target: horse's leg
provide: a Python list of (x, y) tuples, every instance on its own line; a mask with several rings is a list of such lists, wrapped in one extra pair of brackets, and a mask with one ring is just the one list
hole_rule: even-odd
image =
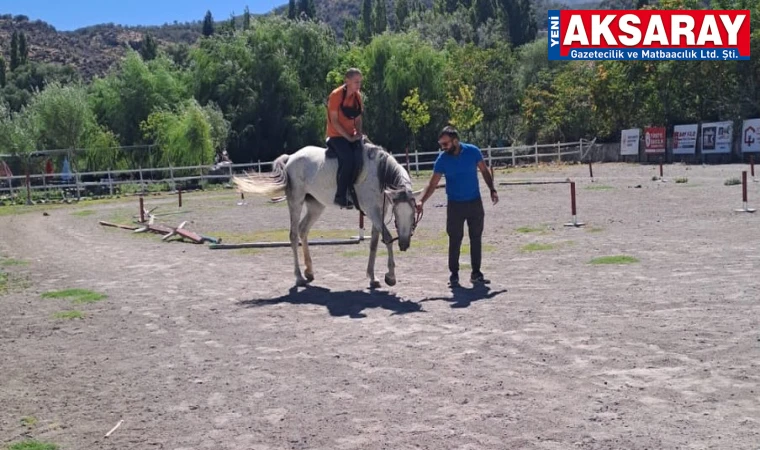
[[(395, 267), (395, 262), (393, 254), (393, 244), (394, 243), (390, 242), (386, 244), (388, 255), (388, 271), (385, 275), (385, 281), (389, 286), (393, 286), (396, 284)], [(389, 237), (391, 236), (384, 224), (383, 227), (383, 234)]]
[(380, 282), (376, 279), (374, 271), (375, 271), (375, 263), (380, 233), (380, 229), (373, 225), (371, 231), (370, 248), (370, 252), (368, 264), (367, 269), (367, 275), (370, 279), (370, 288), (375, 289), (380, 287)]
[(291, 192), (288, 192), (288, 202), (290, 218), (290, 231), (289, 235), (294, 261), (294, 273), (297, 286), (304, 286), (308, 283), (302, 276), (299, 264), (298, 245), (298, 239), (299, 221), (304, 201), (303, 195), (295, 195)]
[(314, 274), (312, 262), (308, 245), (308, 234), (311, 228), (318, 219), (326, 207), (314, 198), (306, 198), (307, 213), (301, 221), (299, 227), (299, 234), (303, 248), (304, 258), (306, 267), (304, 275), (305, 275), (307, 281), (312, 281), (314, 278)]

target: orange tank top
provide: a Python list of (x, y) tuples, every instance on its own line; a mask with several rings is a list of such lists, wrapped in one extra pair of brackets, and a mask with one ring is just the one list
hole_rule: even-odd
[(363, 112), (363, 104), (361, 96), (358, 92), (349, 96), (346, 95), (345, 84), (333, 90), (328, 98), (327, 113), (327, 122), (326, 133), (327, 137), (343, 137), (333, 125), (330, 112), (336, 110), (338, 117), (338, 121), (345, 131), (351, 135), (357, 132), (355, 124), (356, 118)]

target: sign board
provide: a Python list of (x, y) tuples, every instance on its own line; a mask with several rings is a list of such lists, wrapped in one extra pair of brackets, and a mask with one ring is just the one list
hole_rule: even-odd
[(741, 152), (760, 152), (760, 118), (756, 118), (754, 119), (748, 119), (743, 122), (741, 137)]
[(678, 125), (674, 126), (674, 129), (672, 143), (672, 154), (695, 154), (698, 134), (698, 124), (690, 124), (688, 125)]
[(730, 153), (732, 146), (732, 121), (721, 122), (703, 123), (701, 129), (701, 151), (703, 154), (726, 153)]
[(665, 153), (666, 147), (666, 127), (647, 127), (645, 130), (645, 153)]
[(636, 129), (632, 129), (622, 130), (621, 135), (621, 142), (620, 155), (639, 155), (639, 137), (640, 131), (637, 127)]

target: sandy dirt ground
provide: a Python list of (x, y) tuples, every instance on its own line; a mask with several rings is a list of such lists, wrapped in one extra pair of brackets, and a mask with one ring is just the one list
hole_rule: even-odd
[[(483, 270), (492, 283), (476, 288), (468, 282), (469, 253), (462, 253), (462, 288), (447, 288), (444, 192), (440, 189), (430, 201), (409, 252), (395, 252), (398, 285), (370, 292), (365, 274), (369, 244), (312, 247), (316, 278), (310, 287), (295, 289), (290, 249), (220, 250), (99, 226), (98, 219), (126, 223), (137, 210), (137, 199), (34, 208), (23, 214), (0, 213), (0, 269), (7, 274), (6, 289), (0, 299), (0, 448), (27, 438), (56, 443), (63, 450), (314, 449), (462, 449), (760, 449), (760, 214), (735, 213), (741, 205), (741, 185), (724, 186), (725, 179), (740, 178), (745, 166), (665, 166), (666, 183), (651, 180), (657, 166), (607, 164), (594, 166), (594, 183), (584, 165), (500, 173), (496, 181), (571, 178), (577, 182), (579, 228), (562, 226), (571, 219), (569, 185), (500, 186), (501, 203), (487, 206)], [(187, 229), (233, 241), (286, 238), (287, 207), (250, 198), (240, 207), (234, 191), (184, 195), (183, 213), (158, 217), (166, 225), (188, 220)], [(358, 213), (329, 209), (315, 227), (312, 238), (356, 235)], [(69, 298), (43, 298), (45, 292), (72, 288), (87, 289), (108, 295), (95, 303), (76, 304)], [(155, 213), (177, 212), (175, 196), (146, 197), (146, 207), (160, 206)], [(589, 264), (593, 258), (619, 255), (637, 258), (633, 264)], [(760, 183), (749, 183), (749, 205), (760, 208)], [(59, 319), (56, 312), (79, 310), (84, 318)], [(377, 261), (378, 280), (385, 274), (385, 253)], [(108, 438), (103, 436), (121, 420), (121, 426)], [(676, 177), (688, 177), (688, 183), (674, 183)]]

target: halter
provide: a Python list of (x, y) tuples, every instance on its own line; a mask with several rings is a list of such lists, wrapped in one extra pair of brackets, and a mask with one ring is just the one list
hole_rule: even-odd
[[(421, 212), (417, 212), (412, 228), (410, 235), (412, 238), (416, 229), (424, 214), (424, 210)], [(385, 221), (386, 202), (388, 198), (388, 194), (384, 194), (383, 207), (383, 222), (387, 229), (388, 222)], [(389, 241), (386, 241), (383, 232), (382, 242), (387, 245), (391, 244), (400, 237), (397, 236)], [(412, 203), (416, 212), (416, 207), (417, 203), (415, 198), (413, 197), (410, 203)], [(397, 220), (394, 215), (394, 226), (398, 232)]]

